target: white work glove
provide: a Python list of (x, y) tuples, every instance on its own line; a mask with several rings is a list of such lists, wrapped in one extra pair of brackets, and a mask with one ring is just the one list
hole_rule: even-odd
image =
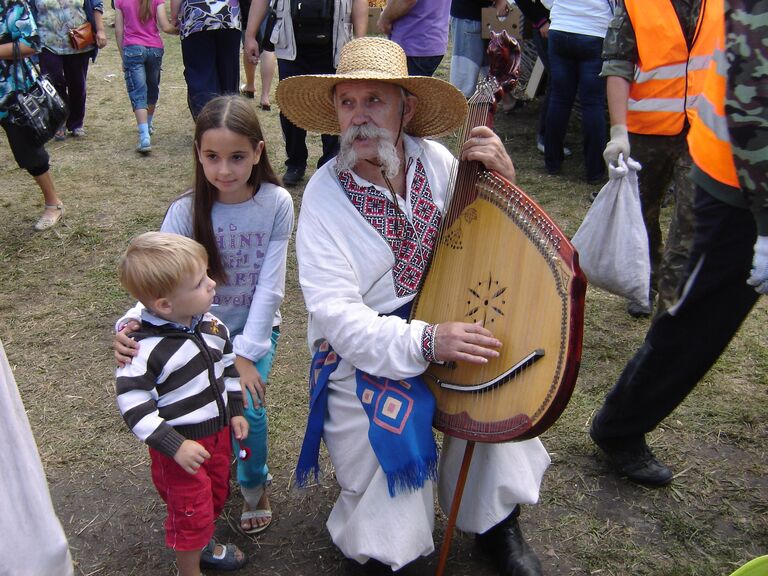
[(630, 147), (626, 125), (622, 124), (617, 124), (610, 127), (610, 139), (603, 153), (603, 157), (607, 167), (618, 166), (618, 158), (621, 153), (625, 159), (630, 158)]
[(757, 292), (761, 294), (768, 294), (768, 236), (758, 236), (757, 240), (754, 246), (754, 251), (753, 262), (750, 276), (747, 281), (749, 285), (754, 287)]
[(608, 163), (608, 170), (609, 180), (619, 179), (624, 177), (631, 171), (639, 172), (642, 168), (641, 164), (632, 158), (626, 157), (620, 152), (614, 163)]

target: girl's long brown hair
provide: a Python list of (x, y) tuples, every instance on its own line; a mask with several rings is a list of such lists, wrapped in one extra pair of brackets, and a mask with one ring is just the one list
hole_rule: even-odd
[(139, 0), (139, 18), (142, 23), (145, 23), (153, 18), (154, 16), (152, 12), (152, 0)]
[[(209, 276), (219, 283), (227, 283), (226, 270), (216, 243), (211, 216), (213, 205), (217, 198), (217, 190), (206, 178), (196, 148), (205, 132), (211, 129), (224, 128), (247, 138), (255, 149), (264, 138), (258, 118), (251, 103), (243, 97), (235, 95), (218, 96), (207, 103), (197, 117), (193, 148), (195, 171), (193, 188), (191, 192), (193, 196), (193, 210), (192, 214), (193, 238), (205, 247), (209, 257)], [(271, 166), (265, 145), (261, 154), (259, 162), (253, 166), (248, 182), (253, 188), (253, 196), (257, 194), (262, 182), (268, 182), (279, 186), (283, 184)]]

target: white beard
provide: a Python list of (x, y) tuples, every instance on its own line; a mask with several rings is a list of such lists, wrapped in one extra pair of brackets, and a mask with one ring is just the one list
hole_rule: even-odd
[(393, 140), (392, 133), (388, 130), (369, 124), (364, 124), (356, 126), (350, 126), (340, 139), (340, 151), (337, 156), (337, 167), (341, 170), (352, 170), (359, 160), (353, 144), (358, 137), (377, 139), (377, 156), (378, 164), (387, 178), (394, 178), (400, 172), (400, 161)]

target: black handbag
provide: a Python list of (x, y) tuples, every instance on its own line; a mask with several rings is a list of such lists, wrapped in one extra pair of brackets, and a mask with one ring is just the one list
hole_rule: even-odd
[(32, 77), (31, 67), (35, 68), (38, 74), (32, 85), (24, 91), (17, 91), (9, 97), (9, 103), (6, 107), (7, 115), (2, 121), (23, 129), (29, 141), (36, 145), (42, 145), (51, 139), (67, 118), (68, 112), (66, 104), (47, 77), (39, 73), (35, 65), (22, 58), (18, 40), (13, 45), (14, 60), (13, 65), (13, 76), (16, 81), (20, 81), (24, 87)]
[(265, 51), (272, 52), (275, 48), (274, 44), (271, 39), (271, 37), (277, 21), (277, 12), (270, 2), (267, 7), (267, 11), (264, 17), (264, 21), (259, 30), (257, 37), (257, 42), (259, 47), (259, 51)]

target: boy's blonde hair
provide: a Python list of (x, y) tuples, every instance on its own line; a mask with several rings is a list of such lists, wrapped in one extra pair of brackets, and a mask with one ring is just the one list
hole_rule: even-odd
[(206, 250), (201, 244), (190, 238), (176, 234), (160, 232), (147, 232), (135, 237), (121, 257), (119, 264), (119, 276), (122, 286), (134, 297), (147, 306), (159, 298), (170, 296), (185, 279), (198, 271), (200, 266), (207, 268), (208, 258)]

